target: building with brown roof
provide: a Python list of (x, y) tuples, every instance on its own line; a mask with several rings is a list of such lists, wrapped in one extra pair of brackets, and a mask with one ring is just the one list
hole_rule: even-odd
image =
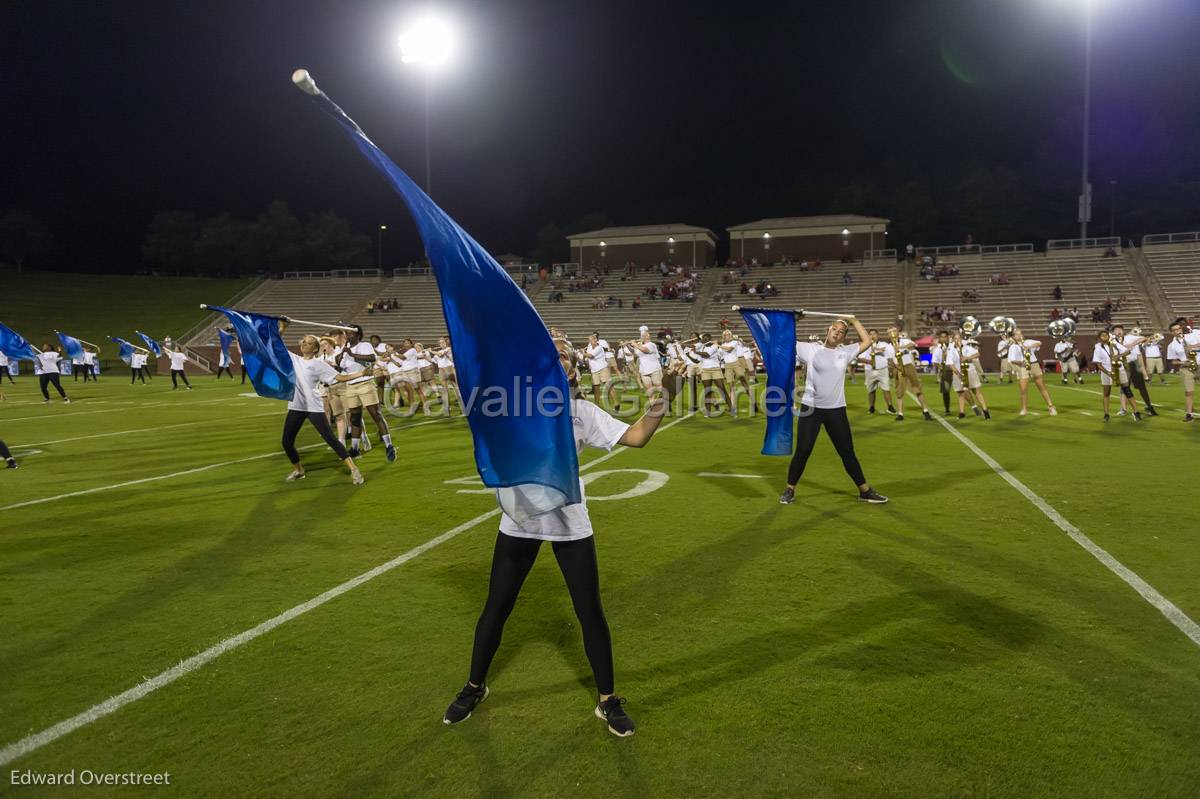
[(727, 228), (731, 241), (730, 256), (748, 262), (755, 258), (761, 263), (807, 260), (839, 261), (845, 256), (852, 260), (861, 260), (866, 252), (887, 249), (886, 234), (888, 219), (848, 214), (764, 219)]

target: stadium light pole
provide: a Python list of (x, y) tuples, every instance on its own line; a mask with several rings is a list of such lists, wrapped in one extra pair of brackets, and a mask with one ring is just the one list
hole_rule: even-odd
[(1084, 72), (1083, 95), (1082, 158), (1081, 190), (1079, 200), (1080, 239), (1086, 240), (1092, 205), (1092, 199), (1089, 181), (1089, 150), (1090, 128), (1092, 39), (1092, 12), (1093, 0), (1082, 0), (1084, 19)]
[(382, 242), (383, 232), (387, 230), (387, 226), (381, 223), (378, 227), (378, 234), (377, 232), (378, 244), (377, 267), (382, 272)]
[(431, 184), (431, 108), (434, 74), (451, 61), (457, 48), (457, 36), (454, 28), (445, 18), (431, 13), (427, 13), (415, 18), (398, 37), (402, 63), (415, 65), (424, 72), (425, 193), (432, 197)]

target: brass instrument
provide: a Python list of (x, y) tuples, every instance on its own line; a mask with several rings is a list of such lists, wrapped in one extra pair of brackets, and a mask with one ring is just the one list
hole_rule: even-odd
[(1197, 363), (1196, 351), (1193, 350), (1187, 340), (1186, 335), (1182, 338), (1185, 357), (1183, 362), (1181, 368), (1194, 372), (1200, 369), (1200, 364)]
[(978, 319), (972, 315), (968, 315), (963, 317), (959, 324), (960, 331), (966, 336), (972, 336), (980, 330), (981, 325)]
[(993, 332), (1004, 335), (1010, 335), (1017, 327), (1015, 320), (1011, 317), (1001, 316), (996, 316), (989, 321), (988, 325)]
[(1065, 340), (1072, 337), (1076, 331), (1076, 324), (1074, 319), (1067, 317), (1060, 319), (1054, 320), (1047, 325), (1047, 333), (1052, 337), (1059, 340)]

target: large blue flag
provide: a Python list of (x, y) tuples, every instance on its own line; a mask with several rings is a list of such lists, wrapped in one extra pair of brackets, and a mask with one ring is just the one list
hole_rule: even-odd
[(162, 347), (160, 343), (141, 331), (135, 331), (135, 332), (147, 345), (156, 357), (161, 357), (162, 353)]
[(257, 393), (263, 397), (291, 401), (295, 390), (296, 376), (290, 354), (279, 332), (279, 317), (264, 315), (209, 305), (207, 309), (226, 314), (236, 330), (243, 359), (243, 365)]
[(0, 351), (10, 358), (16, 360), (36, 360), (37, 352), (26, 339), (5, 325), (0, 324)]
[(119, 344), (119, 358), (128, 365), (130, 365), (135, 348), (130, 342), (118, 337), (109, 337), (109, 340)]
[(767, 387), (764, 399), (767, 420), (762, 455), (791, 455), (793, 442), (792, 415), (796, 352), (795, 315), (793, 311), (744, 308), (740, 311), (760, 350), (767, 372)]
[(56, 331), (67, 357), (71, 359), (84, 358), (84, 348), (80, 340), (64, 333)]
[[(387, 179), (409, 208), (425, 246), (441, 294), (443, 313), (449, 330), (459, 382), (474, 443), (476, 466), (484, 484), (496, 488), (500, 506), (517, 521), (581, 500), (577, 459), (569, 401), (569, 386), (550, 335), (528, 298), (492, 256), (443, 211), (365, 135), (355, 122), (312, 82), (306, 71), (298, 70), (292, 80), (335, 120), (366, 160)], [(524, 402), (529, 397), (557, 398), (547, 402)], [(500, 413), (493, 399), (504, 403)]]
[(233, 338), (233, 335), (223, 330), (218, 330), (221, 354), (227, 362), (230, 362), (229, 348)]

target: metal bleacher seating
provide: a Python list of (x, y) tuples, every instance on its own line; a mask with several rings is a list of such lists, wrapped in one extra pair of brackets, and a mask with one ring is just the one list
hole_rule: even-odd
[[(1103, 250), (1040, 253), (1033, 252), (943, 259), (942, 263), (952, 263), (959, 268), (959, 275), (934, 280), (917, 278), (913, 289), (917, 318), (937, 306), (954, 311), (953, 323), (968, 313), (985, 322), (997, 315), (1009, 316), (1028, 329), (1040, 330), (1049, 324), (1051, 309), (1077, 308), (1081, 327), (1092, 325), (1091, 311), (1108, 299), (1125, 301), (1113, 320), (1133, 323), (1150, 319), (1150, 306), (1140, 286), (1136, 284), (1123, 256), (1105, 257)], [(963, 300), (963, 291), (975, 289), (979, 295), (978, 301)], [(992, 285), (992, 276), (1007, 274), (1008, 285)], [(916, 332), (928, 332), (944, 323), (923, 327), (916, 325)], [(1054, 286), (1062, 287), (1063, 299), (1054, 299)], [(907, 267), (916, 271), (919, 267), (910, 263)]]
[[(900, 267), (890, 261), (823, 264), (819, 270), (801, 271), (798, 265), (786, 265), (747, 267), (743, 276), (740, 269), (729, 284), (719, 280), (712, 292), (717, 295), (709, 304), (703, 316), (701, 328), (711, 334), (720, 329), (720, 322), (725, 319), (741, 327), (739, 315), (731, 310), (731, 305), (776, 308), (804, 308), (827, 312), (854, 312), (866, 327), (883, 329), (895, 322), (899, 306)], [(823, 333), (829, 323), (828, 319), (812, 317), (797, 320), (797, 335), (802, 338)], [(779, 291), (778, 296), (765, 297), (739, 293), (742, 282), (754, 287), (763, 280)], [(849, 273), (851, 280), (847, 285), (843, 281), (844, 273)]]
[(1143, 246), (1145, 259), (1161, 287), (1170, 307), (1169, 319), (1180, 317), (1195, 318), (1200, 317), (1200, 244), (1192, 244), (1185, 249), (1178, 249), (1179, 245)]

